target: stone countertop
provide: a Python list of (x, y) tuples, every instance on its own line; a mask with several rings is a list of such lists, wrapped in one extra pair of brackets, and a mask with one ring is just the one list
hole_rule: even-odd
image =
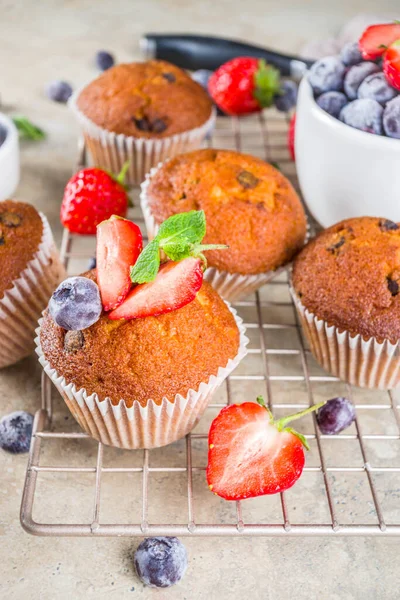
[[(0, 4), (1, 101), (6, 112), (24, 114), (48, 132), (46, 142), (22, 144), (22, 179), (16, 197), (32, 203), (47, 214), (58, 242), (61, 232), (58, 216), (63, 187), (72, 170), (76, 155), (77, 128), (66, 107), (48, 102), (43, 93), (44, 84), (55, 78), (62, 78), (77, 86), (94, 76), (93, 56), (101, 48), (112, 50), (120, 62), (138, 58), (138, 41), (142, 33), (149, 31), (172, 31), (225, 34), (288, 51), (297, 51), (309, 38), (333, 35), (344, 22), (356, 14), (376, 10), (376, 1), (369, 0), (340, 1), (328, 4), (322, 1), (290, 2), (283, 0), (249, 0), (245, 11), (241, 2), (184, 2), (180, 0), (133, 2), (126, 0), (69, 1), (13, 2), (2, 0)], [(24, 533), (19, 522), (19, 509), (27, 456), (12, 456), (2, 452), (0, 456), (0, 597), (5, 600), (51, 600), (58, 599), (159, 597), (165, 599), (238, 598), (247, 591), (253, 598), (281, 600), (292, 597), (340, 600), (368, 598), (393, 599), (398, 597), (398, 564), (399, 540), (372, 538), (307, 538), (302, 539), (260, 538), (185, 538), (190, 560), (186, 576), (179, 585), (168, 590), (156, 591), (144, 588), (135, 576), (131, 556), (139, 539), (36, 538)], [(20, 408), (35, 412), (40, 402), (40, 367), (33, 356), (0, 373), (1, 415)], [(395, 12), (399, 0), (381, 0), (379, 9)], [(63, 501), (55, 491), (45, 511)], [(163, 494), (166, 483), (160, 480), (154, 493)], [(116, 494), (111, 506), (118, 512), (120, 495)], [(77, 486), (77, 493), (84, 493), (84, 486)], [(68, 415), (60, 408), (60, 418)]]

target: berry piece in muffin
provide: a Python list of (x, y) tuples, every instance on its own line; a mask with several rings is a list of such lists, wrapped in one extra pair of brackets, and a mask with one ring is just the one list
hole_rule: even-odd
[(148, 206), (155, 223), (159, 225), (170, 216), (191, 210), (203, 209), (207, 219), (207, 229), (204, 239), (204, 244), (226, 244), (230, 248), (226, 251), (211, 250), (206, 254), (209, 266), (225, 272), (249, 275), (269, 272), (288, 262), (303, 245), (306, 233), (306, 217), (299, 198), (288, 180), (274, 167), (255, 157), (233, 151), (206, 149), (180, 155), (165, 163), (151, 176), (146, 193)]
[(360, 334), (365, 340), (373, 337), (381, 342), (386, 339), (395, 344), (400, 338), (400, 296), (399, 292), (400, 276), (400, 225), (384, 218), (364, 217), (345, 220), (323, 231), (302, 250), (294, 261), (292, 281), (295, 292), (303, 305), (314, 315), (341, 330), (349, 331), (351, 335)]

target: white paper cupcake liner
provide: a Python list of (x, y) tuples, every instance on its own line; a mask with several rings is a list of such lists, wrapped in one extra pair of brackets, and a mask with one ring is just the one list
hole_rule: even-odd
[(146, 174), (154, 166), (170, 157), (199, 148), (206, 137), (212, 130), (215, 124), (216, 112), (214, 106), (208, 120), (201, 126), (184, 132), (167, 137), (154, 139), (140, 138), (115, 133), (102, 128), (85, 116), (77, 106), (77, 100), (83, 88), (81, 88), (72, 95), (68, 104), (81, 126), (86, 143), (95, 165), (106, 169), (116, 174), (120, 172), (124, 164), (129, 161), (130, 165), (126, 177), (126, 184), (131, 185), (139, 185), (144, 179)]
[[(230, 302), (234, 302), (251, 294), (270, 281), (281, 273), (287, 270), (291, 263), (288, 263), (275, 270), (259, 274), (249, 275), (228, 272), (219, 270), (214, 267), (207, 268), (204, 277), (223, 298)], [(153, 239), (158, 232), (159, 226), (155, 221), (148, 203), (148, 189), (151, 180), (163, 163), (159, 163), (147, 173), (144, 180), (141, 185), (140, 202), (149, 239)], [(305, 239), (305, 243), (309, 240), (310, 228), (307, 220), (307, 230)]]
[(0, 302), (0, 369), (13, 364), (31, 353), (34, 348), (34, 340), (37, 323), (52, 293), (62, 279), (66, 276), (64, 268), (60, 261), (54, 242), (50, 227), (45, 216), (40, 213), (43, 224), (42, 240), (37, 251), (19, 277), (13, 282), (13, 286), (5, 291), (4, 295)]
[(353, 385), (373, 389), (392, 389), (400, 386), (400, 349), (399, 342), (393, 344), (387, 340), (380, 342), (374, 337), (365, 340), (360, 334), (352, 335), (348, 330), (340, 330), (335, 326), (319, 318), (304, 306), (291, 285), (290, 289), (301, 323), (312, 353), (318, 362), (325, 370), (342, 380)]
[(134, 401), (133, 406), (128, 408), (122, 398), (116, 406), (107, 398), (101, 402), (96, 393), (88, 395), (85, 389), (77, 389), (74, 384), (69, 383), (52, 368), (43, 353), (40, 342), (40, 328), (43, 318), (39, 322), (39, 328), (37, 329), (36, 348), (40, 363), (64, 399), (72, 414), (83, 430), (96, 439), (106, 445), (127, 449), (153, 448), (169, 444), (183, 437), (192, 430), (199, 420), (207, 406), (212, 395), (225, 379), (236, 367), (246, 354), (248, 341), (242, 319), (237, 314), (235, 310), (228, 305), (234, 317), (240, 333), (239, 348), (236, 357), (229, 360), (226, 366), (218, 369), (217, 375), (212, 375), (207, 382), (202, 382), (197, 390), (190, 390), (186, 396), (176, 395), (173, 403), (164, 397), (160, 406), (150, 399), (144, 408), (138, 401)]

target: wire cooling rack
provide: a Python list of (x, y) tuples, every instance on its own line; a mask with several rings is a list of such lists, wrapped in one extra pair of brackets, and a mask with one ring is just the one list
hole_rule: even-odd
[[(82, 432), (69, 414), (62, 400), (46, 375), (42, 374), (42, 406), (35, 416), (32, 441), (21, 508), (21, 523), (28, 532), (38, 535), (78, 536), (213, 535), (301, 536), (306, 535), (400, 535), (400, 407), (397, 392), (374, 392), (352, 388), (325, 373), (315, 362), (306, 346), (288, 290), (287, 273), (278, 277), (258, 292), (234, 305), (244, 320), (250, 340), (248, 355), (218, 392), (195, 430), (184, 439), (164, 448), (140, 451), (126, 451), (104, 446)], [(356, 404), (356, 422), (342, 434), (331, 436), (322, 435), (317, 428), (314, 415), (308, 416), (298, 425), (309, 441), (310, 449), (303, 474), (294, 487), (284, 493), (233, 503), (214, 496), (208, 489), (205, 477), (207, 458), (207, 435), (210, 423), (224, 405), (253, 399), (263, 393), (274, 414), (280, 416), (332, 397), (346, 395)], [(270, 110), (263, 115), (243, 120), (221, 118), (209, 144), (219, 148), (233, 148), (257, 155), (277, 164), (298, 189), (295, 168), (286, 148), (287, 117)], [(94, 238), (74, 236), (64, 231), (60, 253), (70, 274), (86, 270), (89, 257), (94, 255)], [(130, 217), (144, 226), (139, 208), (133, 208)], [(77, 167), (86, 165), (86, 150), (82, 144)]]

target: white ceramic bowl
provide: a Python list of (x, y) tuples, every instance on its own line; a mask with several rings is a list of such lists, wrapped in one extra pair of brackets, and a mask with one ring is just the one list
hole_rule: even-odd
[(10, 198), (14, 193), (19, 182), (20, 176), (19, 142), (17, 129), (11, 119), (0, 112), (0, 126), (4, 127), (7, 131), (7, 136), (0, 148), (0, 201)]
[(346, 125), (329, 115), (316, 104), (311, 87), (306, 75), (300, 84), (296, 114), (295, 144), (296, 164), (300, 185), (304, 199), (312, 215), (322, 226), (327, 227), (346, 218), (362, 216), (375, 216), (387, 218), (400, 223), (400, 140), (363, 132)]

